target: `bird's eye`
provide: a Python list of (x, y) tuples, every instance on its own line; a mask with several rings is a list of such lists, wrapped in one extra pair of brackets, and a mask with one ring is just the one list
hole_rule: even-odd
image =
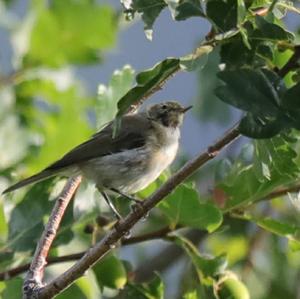
[(166, 110), (167, 109), (167, 105), (163, 104), (162, 107), (163, 110)]

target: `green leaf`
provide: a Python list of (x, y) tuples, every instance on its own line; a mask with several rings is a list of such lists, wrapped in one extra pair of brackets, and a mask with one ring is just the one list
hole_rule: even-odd
[(129, 65), (125, 65), (122, 70), (115, 70), (107, 87), (101, 83), (98, 88), (98, 96), (96, 104), (97, 123), (97, 127), (100, 128), (106, 123), (112, 120), (115, 115), (117, 111), (117, 103), (128, 91), (132, 87), (134, 78), (134, 70)]
[(198, 69), (201, 69), (206, 65), (208, 58), (209, 53), (214, 49), (210, 46), (201, 46), (192, 54), (190, 54), (180, 58), (180, 65), (181, 69), (188, 71), (194, 71)]
[(262, 139), (274, 137), (277, 134), (282, 130), (286, 128), (287, 123), (285, 119), (278, 118), (276, 119), (270, 119), (266, 117), (262, 116), (256, 116), (251, 113), (247, 113), (245, 117), (243, 117), (239, 125), (239, 129), (240, 133), (246, 136), (251, 138)]
[(272, 117), (276, 117), (279, 112), (278, 107), (279, 97), (275, 88), (267, 76), (261, 71), (246, 69), (238, 69), (240, 70), (229, 71), (223, 71), (218, 73), (218, 77), (225, 83), (225, 86), (220, 86), (216, 91), (217, 96), (223, 101), (235, 107), (248, 112), (251, 112), (257, 115), (263, 115)]
[(29, 49), (24, 61), (28, 65), (38, 65), (42, 64), (52, 67), (58, 67), (64, 64), (71, 63), (91, 63), (99, 60), (99, 50), (106, 49), (114, 44), (116, 36), (116, 24), (113, 10), (108, 6), (100, 6), (92, 1), (79, 1), (71, 0), (61, 1), (57, 0), (51, 2), (50, 8), (38, 9), (37, 16), (31, 34)]
[(183, 296), (183, 299), (197, 299), (199, 298), (196, 290), (191, 290), (187, 291)]
[(170, 237), (175, 243), (184, 249), (184, 250), (190, 258), (197, 273), (200, 281), (203, 281), (209, 284), (211, 283), (211, 279), (219, 274), (223, 273), (227, 265), (226, 255), (222, 255), (215, 257), (210, 257), (202, 256), (199, 252), (197, 248), (187, 239), (181, 236), (176, 235)]
[(161, 279), (157, 273), (155, 273), (155, 277), (150, 282), (141, 284), (136, 284), (128, 283), (125, 290), (126, 298), (131, 299), (164, 299), (164, 285)]
[(297, 154), (293, 148), (291, 142), (286, 140), (283, 136), (277, 136), (271, 139), (263, 140), (258, 140), (254, 142), (255, 149), (254, 153), (254, 170), (258, 179), (262, 181), (266, 179), (271, 181), (272, 177), (276, 171), (276, 175), (280, 175), (283, 177), (291, 178), (292, 179), (297, 177), (299, 173), (298, 167), (294, 160), (297, 156)]
[(93, 270), (95, 274), (98, 283), (100, 287), (105, 286), (114, 289), (121, 289), (126, 285), (127, 281), (127, 275), (126, 270), (123, 264), (117, 257), (112, 254), (110, 254), (106, 256), (99, 262), (94, 266), (93, 265)]
[(260, 39), (274, 41), (279, 41), (277, 40), (284, 41), (293, 41), (295, 36), (291, 33), (285, 30), (281, 27), (280, 26), (273, 23), (270, 23), (260, 16), (256, 16), (255, 20), (257, 28), (253, 33), (251, 36), (252, 39)]
[(225, 277), (221, 277), (217, 288), (216, 288), (218, 295), (217, 293), (218, 298), (223, 299), (250, 299), (250, 295), (248, 290), (244, 283), (240, 280), (233, 274), (234, 275), (226, 275), (228, 276), (227, 278), (225, 273)]
[(178, 21), (185, 20), (191, 17), (205, 17), (205, 16), (200, 0), (165, 0), (168, 5), (174, 19)]
[[(35, 151), (33, 155), (29, 158), (27, 164), (29, 167), (29, 174), (39, 171), (49, 164), (62, 157), (64, 154), (75, 146), (89, 138), (92, 133), (91, 128), (87, 122), (86, 111), (89, 99), (78, 95), (78, 90), (74, 85), (64, 90), (59, 90), (52, 81), (38, 80), (31, 80), (25, 81), (18, 87), (18, 95), (20, 99), (30, 99), (39, 98), (43, 105), (34, 105), (25, 112), (31, 120), (32, 130), (39, 134), (43, 137), (41, 146), (38, 153)], [(42, 109), (46, 105), (48, 109)]]
[(206, 12), (207, 16), (215, 26), (217, 30), (217, 32), (222, 32), (227, 31), (237, 26), (237, 1), (235, 0), (219, 1), (221, 0), (209, 0), (207, 1)]
[(9, 234), (6, 246), (16, 251), (26, 251), (30, 250), (33, 251), (40, 236), (44, 228), (43, 218), (50, 213), (53, 203), (48, 200), (49, 199), (50, 189), (53, 184), (52, 180), (47, 180), (33, 186), (25, 195), (22, 201), (16, 205), (12, 211), (9, 223)]
[(120, 118), (123, 114), (127, 112), (130, 106), (138, 102), (145, 96), (164, 82), (167, 78), (173, 74), (178, 70), (179, 70), (179, 66), (180, 60), (175, 58), (168, 58), (157, 64), (152, 68), (137, 74), (136, 79), (137, 85), (128, 91), (118, 102), (118, 109), (117, 118)]
[(4, 210), (4, 206), (2, 198), (0, 198), (0, 244), (2, 243), (6, 240), (8, 233), (8, 226), (6, 221), (7, 221)]
[(161, 12), (167, 5), (164, 0), (120, 0), (123, 5), (125, 9), (125, 13), (130, 20), (134, 15), (137, 12), (141, 14), (142, 19), (145, 24), (144, 30), (145, 30), (146, 37), (151, 40), (153, 31), (152, 28), (155, 21)]
[(181, 185), (170, 195), (162, 201), (159, 205), (159, 207), (164, 214), (168, 217), (172, 225), (180, 224), (186, 226), (202, 229), (205, 229), (211, 232), (215, 230), (219, 227), (222, 222), (222, 214), (219, 209), (210, 203), (201, 203), (197, 191), (192, 188), (185, 185)]
[(300, 101), (299, 97), (300, 91), (300, 83), (298, 83), (286, 91), (283, 95), (282, 100), (282, 106), (290, 110), (299, 110), (300, 112)]
[(69, 287), (56, 297), (58, 299), (71, 299), (69, 298), (76, 299), (90, 299), (99, 298), (100, 295), (99, 292), (95, 291), (90, 279), (86, 277), (82, 277), (77, 280)]
[[(241, 158), (241, 155), (235, 159), (235, 163), (232, 165), (231, 170), (220, 184), (216, 185), (226, 194), (226, 204), (225, 211), (227, 211), (252, 204), (256, 201), (262, 199), (271, 192), (278, 188), (295, 181), (299, 175), (299, 171), (295, 165), (295, 152), (293, 147), (298, 145), (290, 144), (285, 141), (286, 136), (280, 136), (269, 140), (261, 141), (260, 145), (262, 148), (260, 149), (263, 153), (255, 153), (257, 161), (251, 164), (248, 163), (252, 158), (248, 159), (248, 162), (244, 162)], [(260, 167), (259, 163), (264, 163), (264, 165)], [(264, 153), (267, 157), (262, 157)]]
[(15, 278), (11, 280), (9, 280), (4, 282), (5, 287), (1, 293), (1, 299), (7, 299), (22, 298), (22, 291), (23, 279), (19, 278)]
[(244, 1), (245, 0), (237, 0), (237, 22), (238, 24), (242, 24), (245, 19), (247, 11), (246, 8)]
[(230, 120), (230, 106), (223, 102), (218, 99), (214, 93), (215, 89), (219, 83), (216, 75), (219, 70), (220, 58), (218, 48), (208, 54), (208, 61), (203, 68), (198, 70), (198, 96), (195, 104), (193, 109), (196, 109), (196, 114), (201, 122), (208, 122), (215, 121), (223, 125)]
[(279, 236), (285, 237), (292, 241), (300, 242), (300, 227), (294, 224), (286, 223), (270, 218), (260, 218), (262, 219), (251, 217), (250, 219), (256, 223), (257, 225), (266, 230), (270, 232)]

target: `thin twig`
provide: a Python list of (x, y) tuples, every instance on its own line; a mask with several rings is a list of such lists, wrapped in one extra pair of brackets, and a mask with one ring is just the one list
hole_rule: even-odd
[[(166, 226), (158, 230), (128, 238), (122, 240), (121, 243), (122, 246), (126, 246), (144, 242), (157, 239), (162, 239), (167, 236), (171, 232), (173, 232), (181, 228), (179, 225), (171, 229), (171, 226)], [(87, 251), (83, 251), (77, 253), (66, 255), (55, 257), (48, 257), (46, 267), (50, 265), (65, 262), (77, 260), (81, 258)], [(8, 280), (28, 270), (31, 264), (27, 263), (28, 264), (21, 265), (17, 267), (4, 271), (0, 273), (0, 281)]]
[(236, 126), (230, 130), (219, 140), (209, 147), (207, 149), (204, 153), (199, 154), (196, 158), (186, 164), (170, 178), (157, 190), (153, 194), (134, 209), (125, 219), (120, 221), (116, 227), (112, 230), (99, 242), (93, 247), (88, 250), (82, 258), (65, 272), (56, 278), (47, 285), (38, 290), (39, 299), (52, 298), (66, 288), (85, 273), (86, 271), (113, 248), (126, 234), (141, 219), (158, 203), (169, 194), (181, 183), (207, 162), (216, 157), (220, 151), (240, 136), (237, 126)]
[(77, 176), (69, 179), (56, 201), (55, 205), (50, 216), (47, 224), (41, 237), (37, 247), (32, 261), (29, 269), (26, 276), (23, 286), (23, 299), (32, 298), (32, 294), (44, 284), (42, 284), (44, 273), (45, 267), (47, 263), (46, 259), (53, 241), (65, 210), (68, 204), (72, 198), (81, 181), (81, 176)]
[[(142, 282), (150, 280), (153, 276), (155, 272), (162, 272), (167, 269), (175, 262), (179, 260), (184, 254), (184, 250), (176, 244), (172, 243), (160, 251), (153, 257), (148, 260), (137, 268), (134, 272), (134, 280), (137, 282)], [(186, 236), (193, 244), (198, 244), (209, 234), (205, 231), (196, 230), (192, 230), (187, 232)]]

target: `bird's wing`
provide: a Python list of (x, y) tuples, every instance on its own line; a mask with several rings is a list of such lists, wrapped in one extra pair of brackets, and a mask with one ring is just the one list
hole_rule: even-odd
[(111, 121), (104, 129), (93, 135), (93, 137), (87, 141), (79, 145), (66, 154), (59, 160), (49, 166), (44, 170), (60, 170), (63, 168), (84, 162), (91, 159), (123, 151), (129, 149), (141, 147), (146, 143), (147, 132), (151, 127), (151, 121), (147, 119), (144, 115), (136, 114), (137, 115), (124, 116), (122, 119), (120, 131), (118, 135), (114, 138), (112, 138), (112, 134), (113, 130)]
[(44, 180), (55, 175), (59, 172), (70, 166), (78, 164), (86, 161), (95, 158), (123, 151), (129, 149), (141, 147), (145, 144), (149, 129), (151, 129), (151, 122), (145, 115), (139, 114), (129, 116), (123, 116), (120, 131), (117, 137), (113, 139), (112, 136), (112, 122), (105, 127), (104, 129), (97, 133), (89, 140), (79, 145), (66, 154), (59, 160), (55, 162), (40, 172), (13, 185), (4, 190), (2, 194), (7, 193), (32, 183)]

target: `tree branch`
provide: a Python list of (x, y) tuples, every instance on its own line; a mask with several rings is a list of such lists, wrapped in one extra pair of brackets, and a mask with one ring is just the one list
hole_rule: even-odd
[[(171, 232), (173, 232), (181, 228), (179, 225), (174, 228), (167, 226), (155, 231), (128, 238), (122, 240), (121, 245), (126, 246), (144, 242), (157, 239), (161, 239), (167, 236)], [(66, 255), (55, 257), (49, 257), (45, 266), (46, 267), (54, 264), (71, 261), (77, 260), (81, 258), (87, 251), (83, 251), (77, 253)], [(28, 263), (23, 265), (10, 269), (6, 271), (0, 272), (0, 281), (7, 280), (12, 278), (28, 270), (31, 265)]]
[(27, 273), (23, 286), (23, 299), (31, 298), (36, 289), (41, 289), (43, 279), (45, 267), (47, 263), (46, 261), (48, 254), (50, 248), (55, 237), (58, 228), (65, 210), (68, 204), (72, 198), (81, 181), (81, 176), (77, 176), (69, 179), (58, 198), (57, 199), (47, 224), (40, 240), (37, 247), (32, 261), (28, 272)]
[(114, 247), (138, 221), (142, 218), (158, 203), (169, 194), (181, 183), (207, 162), (216, 157), (221, 150), (240, 136), (237, 125), (230, 130), (219, 140), (209, 147), (207, 149), (204, 153), (199, 154), (196, 158), (186, 164), (149, 197), (139, 205), (132, 212), (128, 214), (126, 218), (120, 221), (113, 230), (108, 233), (104, 238), (93, 247), (88, 250), (82, 258), (65, 272), (56, 278), (47, 285), (37, 290), (39, 299), (51, 298), (58, 294), (83, 274), (87, 270)]
[[(134, 280), (137, 282), (142, 282), (150, 280), (155, 272), (161, 272), (170, 267), (174, 262), (179, 260), (184, 254), (184, 250), (177, 245), (173, 243), (162, 249), (159, 253), (152, 257), (146, 263), (141, 265), (135, 270), (134, 275)], [(203, 240), (208, 234), (206, 231), (192, 230), (185, 235), (192, 243), (197, 244)]]

